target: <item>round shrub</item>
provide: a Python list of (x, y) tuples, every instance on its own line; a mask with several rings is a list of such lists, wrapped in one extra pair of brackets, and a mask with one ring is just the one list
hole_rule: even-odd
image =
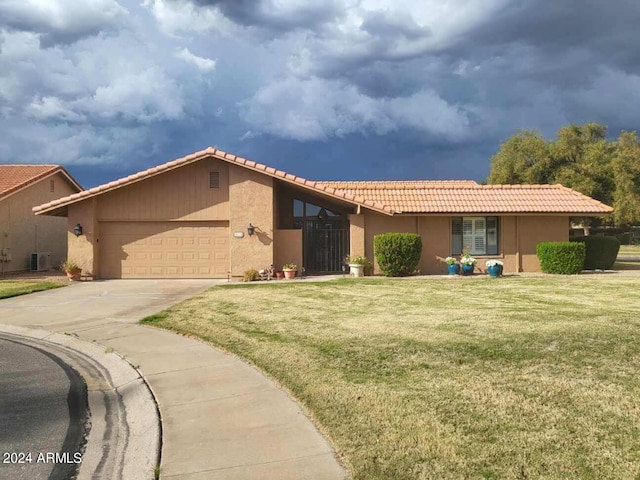
[(584, 265), (584, 270), (597, 270), (595, 269), (607, 270), (612, 268), (616, 260), (620, 246), (620, 241), (615, 237), (597, 235), (599, 236), (593, 236), (579, 237), (571, 240), (571, 241), (584, 243), (586, 247), (586, 253)]
[(374, 255), (382, 273), (386, 276), (394, 277), (401, 276), (406, 276), (415, 272), (419, 262), (422, 250), (422, 243), (419, 235), (411, 233), (385, 233), (374, 236)]
[(546, 273), (555, 274), (577, 274), (582, 270), (584, 263), (586, 252), (586, 247), (584, 243), (578, 242), (542, 242), (537, 245), (536, 252), (540, 262), (541, 270)]

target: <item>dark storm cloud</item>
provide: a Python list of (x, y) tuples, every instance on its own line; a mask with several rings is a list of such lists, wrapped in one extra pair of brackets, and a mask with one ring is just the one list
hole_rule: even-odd
[(230, 20), (239, 25), (257, 27), (282, 33), (291, 30), (312, 30), (333, 19), (342, 12), (339, 3), (333, 0), (320, 2), (303, 2), (299, 5), (288, 8), (274, 4), (272, 0), (171, 0), (177, 3), (189, 2), (197, 6), (205, 8), (217, 8)]
[(116, 30), (121, 19), (126, 14), (126, 10), (113, 0), (96, 0), (92, 2), (72, 2), (68, 0), (53, 2), (49, 4), (35, 3), (28, 1), (8, 1), (0, 4), (0, 28), (12, 31), (33, 33), (39, 35), (41, 47), (47, 48), (57, 45), (70, 45), (84, 38), (92, 37), (104, 32), (110, 32)]
[(619, 0), (608, 2), (597, 0), (567, 0), (559, 2), (550, 2), (546, 0), (531, 0), (533, 1), (510, 3), (500, 10), (486, 22), (471, 30), (461, 38), (457, 46), (464, 51), (479, 51), (478, 47), (488, 47), (500, 48), (508, 45), (519, 44), (529, 46), (540, 50), (552, 58), (560, 58), (568, 52), (588, 51), (590, 61), (603, 62), (629, 72), (638, 72), (640, 68), (640, 50), (636, 47), (640, 41), (638, 30), (640, 23), (640, 2), (633, 0)]

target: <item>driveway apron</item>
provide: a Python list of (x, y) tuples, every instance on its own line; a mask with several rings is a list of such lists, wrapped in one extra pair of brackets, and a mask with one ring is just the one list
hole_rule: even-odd
[(137, 321), (201, 292), (221, 281), (214, 280), (110, 280), (78, 283), (64, 288), (0, 300), (0, 323), (50, 330), (68, 334), (112, 348), (141, 371), (157, 399), (162, 420), (163, 436), (161, 477), (168, 479), (339, 479), (347, 477), (328, 443), (294, 401), (260, 372), (238, 359), (201, 342), (150, 327), (138, 325)]

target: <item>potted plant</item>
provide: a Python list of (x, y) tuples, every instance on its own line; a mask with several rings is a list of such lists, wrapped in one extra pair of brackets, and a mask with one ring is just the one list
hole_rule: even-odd
[(462, 269), (463, 275), (469, 275), (473, 274), (475, 266), (477, 260), (469, 255), (467, 251), (460, 259), (460, 264)]
[(283, 269), (285, 279), (291, 279), (295, 278), (297, 270), (297, 265), (293, 263), (288, 263), (284, 265), (283, 266), (282, 271)]
[(82, 270), (76, 262), (67, 259), (63, 261), (61, 265), (61, 269), (66, 272), (67, 276), (69, 280), (76, 281), (80, 280)]
[(344, 262), (349, 265), (350, 271), (350, 275), (354, 277), (363, 277), (365, 269), (371, 268), (372, 264), (365, 256), (346, 256)]
[(456, 258), (449, 256), (444, 260), (447, 265), (449, 275), (455, 275), (459, 274), (460, 270), (460, 265), (457, 260)]
[(280, 270), (279, 270), (275, 272), (276, 279), (283, 279), (284, 277), (284, 272)]
[(486, 265), (488, 273), (491, 278), (496, 278), (502, 275), (503, 267), (503, 262), (499, 260), (495, 260), (491, 259), (486, 261)]

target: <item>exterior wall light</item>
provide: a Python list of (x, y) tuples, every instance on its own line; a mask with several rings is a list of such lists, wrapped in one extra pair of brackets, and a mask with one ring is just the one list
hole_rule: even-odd
[(78, 237), (83, 234), (83, 229), (81, 225), (81, 224), (78, 223), (74, 228), (73, 233), (74, 231), (75, 236)]
[(248, 227), (247, 228), (247, 232), (249, 236), (252, 236), (255, 232), (255, 227), (250, 223)]

